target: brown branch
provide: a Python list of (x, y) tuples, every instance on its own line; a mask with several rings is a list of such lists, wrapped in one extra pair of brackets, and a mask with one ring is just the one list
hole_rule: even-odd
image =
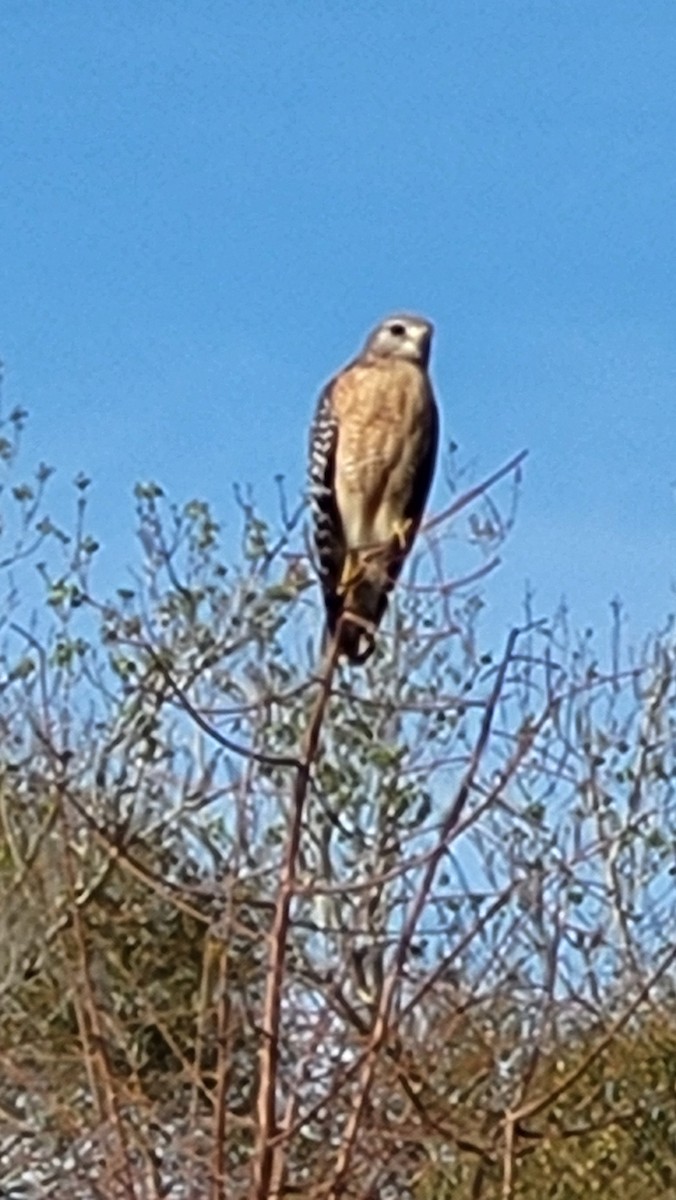
[(321, 674), (321, 686), (309, 719), (294, 780), (285, 855), (283, 863), (270, 936), (270, 953), (268, 962), (260, 1047), (260, 1075), (257, 1100), (258, 1126), (253, 1165), (252, 1200), (268, 1200), (273, 1175), (281, 1188), (284, 1172), (276, 1161), (278, 1152), (273, 1142), (277, 1133), (277, 1101), (283, 985), (291, 921), (291, 905), (295, 893), (297, 865), (302, 829), (302, 822), (312, 769), (318, 751), (319, 739), (329, 697), (338, 654), (338, 643), (335, 637), (329, 645)]
[(448, 838), (459, 821), (470, 794), (474, 779), (488, 742), (493, 719), (502, 690), (505, 677), (520, 630), (514, 628), (508, 637), (504, 655), (496, 674), (494, 685), (486, 706), (478, 736), (464, 777), (443, 822), (437, 844), (429, 859), (417, 894), (411, 903), (390, 971), (383, 987), (371, 1035), (353, 1100), (352, 1107), (338, 1153), (332, 1182), (328, 1194), (329, 1200), (337, 1200), (343, 1193), (357, 1135), (370, 1092), (379, 1050), (387, 1038), (391, 1011), (396, 987), (401, 978), (408, 951), (435, 877), (438, 866), (447, 849)]
[(218, 744), (232, 753), (264, 765), (301, 769), (303, 765), (299, 759), (291, 756), (266, 754), (240, 744), (224, 735), (208, 722), (190, 700), (185, 692), (173, 677), (151, 646), (144, 643), (143, 648), (152, 656), (156, 666), (188, 715), (207, 736)]
[(408, 950), (442, 857), (446, 853), (448, 839), (459, 821), (468, 800), (478, 768), (487, 745), (493, 719), (502, 690), (506, 674), (520, 630), (514, 628), (509, 635), (503, 657), (497, 671), (495, 681), (484, 712), (478, 736), (464, 777), (443, 821), (437, 845), (429, 860), (417, 895), (412, 904), (400, 939), (391, 973), (391, 991), (403, 968)]
[(511, 1117), (505, 1121), (503, 1152), (503, 1175), (501, 1195), (502, 1200), (513, 1200), (514, 1192), (516, 1157), (515, 1130), (515, 1120)]
[(226, 1158), (225, 1154), (227, 1107), (227, 1092), (229, 1080), (229, 1043), (230, 1007), (228, 991), (228, 952), (226, 944), (221, 944), (218, 966), (217, 1033), (217, 1056), (212, 1155), (211, 1189), (210, 1200), (224, 1200), (226, 1193)]
[(403, 1007), (399, 1019), (399, 1023), (411, 1012), (416, 1009), (424, 997), (445, 974), (454, 960), (468, 948), (474, 940), (493, 919), (505, 906), (522, 883), (523, 879), (518, 879), (511, 882), (496, 898), (483, 915), (481, 915), (449, 953), (442, 958), (433, 971), (429, 973)]
[(402, 590), (418, 595), (430, 594), (444, 598), (457, 591), (484, 578), (500, 566), (502, 560), (496, 555), (482, 565), (464, 576), (444, 582), (436, 582), (429, 584), (421, 584), (401, 582), (398, 586)]
[(496, 483), (510, 474), (516, 473), (529, 453), (525, 448), (502, 467), (498, 469), (484, 480), (455, 499), (450, 506), (433, 516), (423, 524), (422, 532), (426, 533), (450, 519), (486, 492)]
[(79, 975), (73, 995), (93, 1102), (112, 1129), (117, 1143), (119, 1169), (126, 1195), (131, 1200), (135, 1200), (136, 1194), (120, 1108), (91, 975), (89, 950), (80, 907), (77, 902), (77, 892), (75, 872), (72, 860), (71, 837), (67, 814), (63, 803), (65, 790), (57, 785), (60, 800), (59, 821), (63, 843), (63, 862), (70, 903), (71, 921), (78, 961)]
[(650, 994), (653, 988), (676, 961), (676, 944), (665, 956), (660, 964), (640, 989), (634, 999), (611, 1025), (608, 1031), (588, 1053), (579, 1065), (567, 1074), (556, 1087), (544, 1095), (534, 1098), (507, 1115), (506, 1119), (515, 1122), (520, 1122), (541, 1112), (552, 1104), (581, 1078), (604, 1052)]
[[(175, 884), (156, 875), (133, 857), (121, 843), (116, 842), (101, 828), (64, 777), (59, 782), (60, 793), (80, 816), (98, 844), (110, 858), (111, 863), (117, 863), (134, 877), (143, 883), (163, 899), (202, 924), (209, 924), (210, 918), (187, 902), (180, 893), (185, 890), (182, 885)], [(61, 757), (43, 732), (36, 725), (32, 725), (33, 731), (47, 750), (58, 770), (62, 767)], [(78, 896), (76, 903), (81, 904), (81, 900)]]

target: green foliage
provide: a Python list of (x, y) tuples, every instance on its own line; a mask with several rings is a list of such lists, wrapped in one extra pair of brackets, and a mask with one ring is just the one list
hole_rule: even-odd
[[(593, 637), (572, 632), (566, 612), (525, 626), (504, 648), (484, 644), (481, 584), (514, 520), (509, 495), (464, 504), (452, 474), (453, 518), (435, 525), (400, 585), (373, 659), (359, 672), (341, 664), (323, 681), (328, 695), (317, 754), (303, 759), (318, 700), (319, 604), (302, 528), (303, 508), (270, 519), (241, 491), (219, 520), (203, 499), (173, 505), (156, 482), (139, 483), (134, 494), (139, 552), (134, 570), (106, 597), (95, 586), (99, 541), (88, 527), (88, 478), (74, 481), (74, 529), (66, 533), (47, 512), (48, 468), (16, 480), (18, 440), (25, 414), (13, 414), (1, 430), (5, 612), (0, 649), (0, 936), (1, 1188), (33, 1177), (53, 1196), (144, 1195), (141, 1179), (154, 1178), (155, 1194), (245, 1196), (257, 1157), (271, 1012), (280, 1035), (272, 1090), (286, 1183), (309, 1197), (326, 1193), (344, 1156), (350, 1163), (336, 1195), (446, 1197), (623, 1195), (666, 1197), (673, 1188), (674, 1014), (666, 983), (674, 938), (675, 659), (671, 624), (633, 655), (620, 653), (621, 614), (616, 613), (614, 658), (606, 665)], [(53, 1178), (53, 1163), (73, 1159), (68, 1179)]]

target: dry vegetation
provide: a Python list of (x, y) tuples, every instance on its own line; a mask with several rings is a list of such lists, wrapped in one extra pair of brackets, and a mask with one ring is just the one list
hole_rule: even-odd
[(77, 480), (74, 529), (61, 532), (46, 517), (48, 471), (20, 482), (17, 443), (23, 415), (6, 420), (0, 449), (5, 465), (0, 786), (0, 1194), (12, 1200), (300, 1197), (304, 1200), (478, 1200), (608, 1198), (666, 1200), (676, 1189), (675, 829), (674, 635), (670, 624), (632, 653), (623, 647), (621, 613), (600, 639), (571, 632), (564, 612), (541, 624), (527, 616), (495, 653), (480, 630), (481, 593), (511, 526), (520, 458), (472, 489), (448, 471), (448, 509), (430, 521), (372, 662), (358, 671), (315, 658), (320, 611), (303, 535), (304, 511), (281, 510), (273, 528), (241, 494), (232, 504), (242, 534), (241, 549), (223, 558), (220, 529), (202, 500), (174, 508), (152, 484), (137, 487), (138, 564), (117, 592), (102, 600), (94, 584), (98, 548), (87, 527), (87, 480)]

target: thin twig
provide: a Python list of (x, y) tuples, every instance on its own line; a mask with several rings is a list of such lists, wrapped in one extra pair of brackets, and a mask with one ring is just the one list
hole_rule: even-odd
[(443, 822), (438, 842), (428, 861), (418, 892), (410, 906), (390, 971), (383, 987), (369, 1045), (365, 1057), (337, 1158), (332, 1181), (328, 1194), (328, 1200), (338, 1200), (344, 1190), (358, 1132), (371, 1089), (379, 1049), (387, 1038), (389, 1021), (396, 988), (401, 978), (408, 951), (440, 862), (447, 849), (447, 840), (458, 822), (469, 797), (473, 782), (487, 744), (493, 719), (516, 641), (521, 631), (513, 628), (508, 638), (506, 646), (484, 714), (467, 770)]
[(439, 525), (449, 520), (459, 512), (488, 490), (496, 483), (510, 474), (517, 472), (528, 454), (528, 450), (524, 449), (505, 464), (484, 480), (456, 498), (450, 506), (433, 516), (423, 524), (422, 533), (428, 533)]
[(507, 1117), (518, 1123), (536, 1115), (552, 1105), (584, 1075), (598, 1058), (602, 1055), (640, 1006), (648, 997), (653, 988), (676, 961), (676, 944), (665, 956), (661, 963), (641, 987), (633, 1000), (612, 1024), (607, 1032), (589, 1052), (578, 1066), (568, 1073), (554, 1089), (523, 1104)]

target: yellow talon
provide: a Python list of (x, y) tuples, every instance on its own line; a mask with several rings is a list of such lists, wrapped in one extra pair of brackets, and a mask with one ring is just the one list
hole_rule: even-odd
[(413, 523), (411, 518), (394, 521), (392, 535), (393, 539), (397, 542), (401, 551), (406, 550), (408, 542), (408, 536)]

